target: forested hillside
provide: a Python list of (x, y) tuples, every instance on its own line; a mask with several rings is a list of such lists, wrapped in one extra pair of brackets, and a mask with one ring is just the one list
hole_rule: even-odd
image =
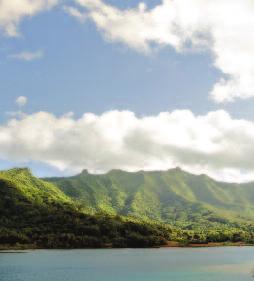
[(118, 214), (137, 217), (142, 219), (159, 221), (180, 226), (187, 226), (191, 224), (213, 226), (214, 222), (223, 223), (228, 220), (236, 222), (242, 222), (251, 223), (254, 219), (254, 183), (244, 184), (233, 184), (218, 182), (205, 175), (194, 175), (186, 172), (178, 168), (166, 171), (142, 172), (130, 173), (118, 170), (114, 170), (102, 175), (94, 175), (84, 171), (80, 174), (76, 176), (65, 178), (52, 178), (47, 180), (57, 185), (65, 194), (82, 203), (84, 207), (94, 212), (101, 211), (113, 214)]
[(149, 247), (163, 245), (170, 237), (170, 229), (157, 226), (123, 220), (119, 217), (110, 217), (102, 214), (96, 216), (83, 213), (74, 202), (52, 184), (43, 181), (32, 176), (28, 169), (13, 169), (5, 172), (0, 172), (0, 247), (4, 245), (30, 245), (27, 247), (52, 248), (74, 248), (103, 247), (107, 246), (114, 247)]
[(178, 169), (165, 172), (147, 172), (129, 173), (121, 171), (112, 171), (104, 175), (91, 175), (85, 171), (77, 176), (66, 178), (58, 178), (43, 180), (34, 177), (28, 169), (14, 169), (0, 172), (0, 248), (74, 248), (107, 247), (149, 247), (160, 246), (174, 241), (181, 245), (187, 245), (191, 243), (202, 244), (212, 242), (235, 242), (254, 243), (254, 229), (251, 222), (252, 214), (251, 199), (252, 185), (232, 185), (216, 182), (205, 176), (197, 176), (191, 175)]

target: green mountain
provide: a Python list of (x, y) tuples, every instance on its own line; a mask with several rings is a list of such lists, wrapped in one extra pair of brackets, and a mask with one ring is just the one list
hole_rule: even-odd
[(237, 222), (243, 222), (250, 223), (254, 218), (254, 183), (242, 184), (225, 183), (216, 181), (205, 175), (194, 175), (186, 172), (178, 168), (166, 171), (140, 172), (131, 173), (118, 170), (113, 170), (106, 174), (99, 175), (89, 174), (86, 170), (76, 176), (64, 178), (50, 178), (46, 180), (57, 185), (65, 194), (79, 202), (88, 210), (95, 212), (101, 211), (111, 214), (116, 214), (135, 217), (140, 219), (158, 221), (173, 224), (179, 226), (190, 226), (190, 224), (212, 226), (216, 223)]
[(253, 189), (252, 184), (241, 185), (221, 183), (215, 181), (205, 176), (194, 176), (179, 169), (175, 169), (165, 172), (143, 172), (131, 173), (115, 170), (103, 175), (93, 175), (84, 170), (80, 175), (67, 178), (53, 178), (44, 180), (34, 177), (28, 169), (14, 169), (0, 172), (0, 248), (71, 248), (104, 247), (146, 247), (159, 246), (174, 240), (183, 245), (192, 243), (227, 242), (235, 242), (254, 243), (254, 226), (250, 223), (253, 217), (252, 203), (253, 197)]
[(117, 217), (111, 217), (103, 214), (97, 215), (92, 215), (84, 213), (76, 203), (55, 186), (51, 183), (46, 182), (33, 176), (28, 169), (12, 169), (12, 170), (0, 172), (0, 247), (5, 245), (8, 248), (12, 246), (27, 245), (26, 247), (53, 248), (74, 248), (97, 247), (113, 246), (114, 247), (146, 247), (162, 245), (169, 239), (170, 228), (164, 228), (154, 225), (135, 222)]

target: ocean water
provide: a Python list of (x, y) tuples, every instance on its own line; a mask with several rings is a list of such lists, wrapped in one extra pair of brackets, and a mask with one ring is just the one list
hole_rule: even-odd
[(17, 253), (0, 253), (0, 280), (3, 281), (145, 281), (249, 281), (254, 280), (253, 276), (254, 264), (254, 247), (226, 247), (224, 248), (173, 248), (151, 249), (113, 249), (91, 250), (42, 250), (28, 251)]

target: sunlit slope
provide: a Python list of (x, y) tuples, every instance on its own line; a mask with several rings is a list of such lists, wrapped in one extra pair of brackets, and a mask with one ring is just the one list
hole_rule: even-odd
[(159, 227), (125, 220), (119, 217), (110, 217), (103, 214), (92, 215), (85, 213), (83, 208), (66, 195), (54, 185), (39, 179), (33, 176), (28, 169), (14, 169), (6, 171), (0, 172), (0, 245), (12, 245), (23, 244), (32, 245), (32, 247), (55, 248), (75, 248), (98, 247), (104, 247), (108, 245), (115, 247), (148, 247), (164, 244), (169, 235), (168, 228), (161, 231)]
[(212, 222), (216, 221), (221, 222), (226, 219), (241, 221), (249, 221), (254, 219), (254, 183), (244, 184), (233, 184), (218, 182), (205, 175), (194, 175), (186, 172), (178, 168), (167, 171), (141, 172), (131, 173), (118, 170), (113, 170), (106, 174), (100, 175), (96, 175), (90, 174), (85, 171), (76, 176), (64, 178), (51, 178), (46, 180), (54, 183), (67, 195), (83, 203), (83, 205), (93, 211), (105, 211), (109, 213), (134, 216), (146, 219), (158, 220), (163, 222), (174, 223), (185, 223), (191, 221), (201, 223), (204, 221), (208, 222)]
[[(6, 171), (0, 171), (0, 184), (1, 194), (8, 196), (10, 201), (15, 199), (17, 202), (19, 198), (25, 198), (25, 200), (28, 204), (36, 206), (45, 207), (54, 203), (66, 205), (72, 205), (72, 200), (67, 196), (52, 183), (46, 182), (37, 178), (32, 175), (29, 169), (25, 168), (17, 168)], [(0, 199), (1, 201), (8, 200), (2, 196)]]

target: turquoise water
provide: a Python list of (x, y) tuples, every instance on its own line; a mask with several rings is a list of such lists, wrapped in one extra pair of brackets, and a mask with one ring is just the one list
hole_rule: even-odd
[(125, 249), (113, 250), (109, 249), (103, 250), (42, 250), (30, 251), (19, 253), (0, 253), (0, 280), (3, 281), (145, 281), (242, 281), (254, 280), (252, 276), (252, 272), (254, 268), (254, 247), (231, 247), (227, 248), (177, 249), (166, 248), (160, 249)]

